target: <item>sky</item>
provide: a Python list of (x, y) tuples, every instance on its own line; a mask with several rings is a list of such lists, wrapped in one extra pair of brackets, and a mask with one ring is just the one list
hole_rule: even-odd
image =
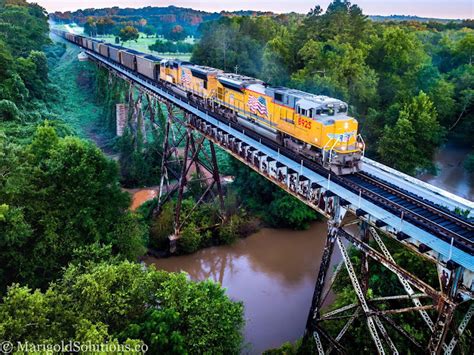
[[(292, 12), (307, 13), (316, 3), (325, 9), (331, 0), (204, 0), (176, 0), (172, 1), (162, 0), (28, 0), (37, 3), (46, 8), (48, 12), (74, 10), (87, 8), (122, 7), (132, 7), (136, 8), (148, 6), (164, 6), (173, 5), (181, 7), (188, 7), (199, 10), (220, 12), (222, 10), (232, 11), (237, 10), (250, 10), (271, 11), (279, 13)], [(447, 18), (457, 19), (474, 18), (474, 0), (353, 0), (352, 3), (359, 5), (365, 14), (372, 15), (416, 15), (422, 17)]]

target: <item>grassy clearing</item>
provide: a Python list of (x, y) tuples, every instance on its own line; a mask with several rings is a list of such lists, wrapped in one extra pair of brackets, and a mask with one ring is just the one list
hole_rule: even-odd
[[(130, 41), (123, 44), (123, 46), (129, 48), (142, 52), (160, 56), (161, 57), (171, 58), (175, 58), (183, 60), (190, 60), (191, 56), (191, 53), (185, 53), (181, 54), (177, 53), (172, 53), (168, 54), (164, 53), (160, 53), (153, 51), (149, 50), (149, 46), (155, 43), (158, 38), (154, 37), (147, 38), (144, 34), (140, 33), (140, 38), (136, 41)], [(98, 39), (102, 40), (108, 43), (115, 43), (115, 36), (110, 35), (108, 36), (100, 36)], [(189, 38), (184, 41), (192, 44), (194, 43), (194, 39)]]
[(54, 46), (66, 46), (66, 52), (57, 60), (50, 61), (50, 79), (58, 88), (60, 99), (55, 108), (56, 113), (70, 126), (79, 137), (83, 138), (96, 140), (97, 129), (102, 111), (101, 107), (97, 105), (94, 98), (93, 87), (95, 68), (93, 64), (89, 62), (79, 62), (77, 56), (81, 50), (56, 36), (52, 35)]

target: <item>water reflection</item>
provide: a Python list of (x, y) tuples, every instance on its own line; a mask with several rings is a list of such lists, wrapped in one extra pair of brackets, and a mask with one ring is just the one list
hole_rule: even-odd
[(227, 294), (234, 299), (243, 301), (245, 306), (246, 327), (245, 332), (246, 341), (250, 343), (250, 347), (245, 351), (251, 353), (260, 353), (264, 350), (281, 345), (284, 341), (293, 341), (299, 338), (303, 332), (326, 235), (326, 222), (314, 223), (308, 231), (296, 231), (269, 229), (264, 229), (253, 235), (230, 246), (214, 247), (202, 250), (192, 255), (161, 259), (148, 258), (145, 262), (154, 264), (159, 268), (174, 272), (186, 271), (192, 279), (198, 280), (211, 279), (221, 283), (227, 290)]
[(435, 153), (435, 162), (439, 170), (436, 176), (429, 174), (422, 174), (419, 178), (424, 181), (453, 193), (469, 200), (474, 200), (474, 185), (468, 173), (464, 167), (464, 162), (470, 151), (467, 149), (456, 147), (448, 145), (441, 148)]

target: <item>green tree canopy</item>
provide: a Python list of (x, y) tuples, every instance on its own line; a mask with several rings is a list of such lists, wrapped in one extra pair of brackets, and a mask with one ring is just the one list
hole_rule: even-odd
[(91, 144), (72, 137), (59, 138), (52, 127), (47, 124), (38, 128), (31, 144), (24, 148), (9, 144), (3, 139), (3, 157), (6, 173), (0, 186), (0, 198), (14, 210), (19, 212), (30, 230), (35, 231), (24, 238), (9, 241), (9, 248), (0, 248), (0, 260), (7, 277), (6, 284), (16, 281), (26, 282), (33, 286), (43, 286), (45, 282), (55, 277), (63, 266), (71, 260), (72, 251), (76, 248), (96, 242), (111, 244), (115, 252), (132, 259), (143, 253), (144, 237), (145, 232), (139, 219), (128, 213), (129, 197), (120, 188), (116, 163), (107, 159), (100, 150)]
[(0, 304), (0, 337), (13, 342), (24, 341), (35, 343), (58, 343), (63, 340), (92, 340), (99, 343), (107, 341), (125, 343), (133, 338), (133, 343), (138, 344), (143, 341), (150, 346), (150, 350), (159, 352), (172, 351), (195, 353), (217, 353), (238, 354), (242, 345), (243, 308), (241, 304), (230, 300), (219, 285), (210, 281), (198, 282), (189, 281), (185, 274), (174, 274), (143, 267), (137, 263), (121, 262), (110, 264), (104, 263), (92, 264), (87, 267), (72, 265), (65, 271), (64, 276), (44, 292), (36, 291), (17, 285), (11, 286)]
[(122, 42), (127, 42), (133, 40), (137, 40), (139, 37), (139, 33), (137, 29), (135, 27), (131, 26), (126, 26), (120, 30), (119, 37)]

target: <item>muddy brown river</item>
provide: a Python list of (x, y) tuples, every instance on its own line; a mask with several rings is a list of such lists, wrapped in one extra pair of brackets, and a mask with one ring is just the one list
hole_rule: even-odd
[(277, 347), (287, 341), (294, 341), (301, 337), (303, 333), (324, 244), (327, 226), (325, 222), (313, 223), (309, 230), (297, 231), (265, 228), (245, 239), (240, 240), (231, 246), (213, 247), (201, 250), (191, 255), (174, 257), (163, 259), (147, 258), (144, 262), (155, 264), (157, 268), (175, 272), (186, 271), (193, 280), (211, 279), (222, 284), (230, 298), (244, 302), (246, 325), (244, 331), (245, 341), (248, 343), (243, 352), (250, 354), (258, 354), (267, 349)]

